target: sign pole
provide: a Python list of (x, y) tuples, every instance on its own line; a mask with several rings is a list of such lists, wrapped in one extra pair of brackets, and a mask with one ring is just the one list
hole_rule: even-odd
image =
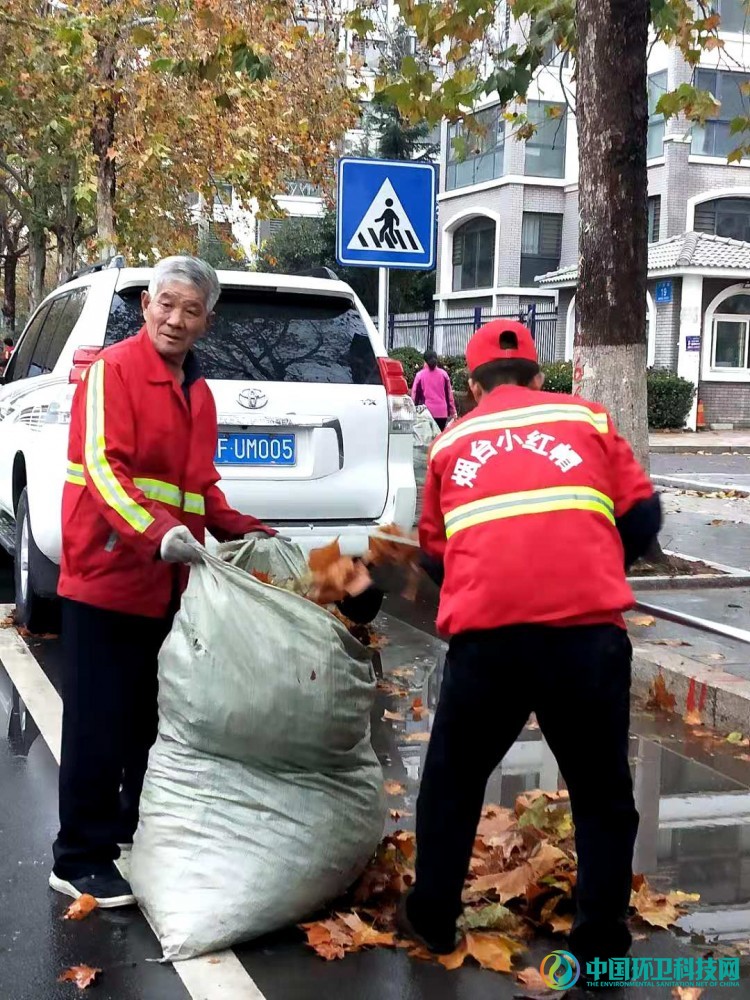
[(380, 266), (378, 270), (379, 274), (378, 320), (378, 329), (384, 343), (387, 343), (388, 314), (389, 310), (389, 268)]

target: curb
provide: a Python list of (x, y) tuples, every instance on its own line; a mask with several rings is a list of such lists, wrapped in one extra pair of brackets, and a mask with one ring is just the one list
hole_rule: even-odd
[(649, 451), (654, 454), (750, 454), (750, 445), (737, 445), (727, 444), (723, 445), (711, 444), (665, 444), (657, 443), (649, 445)]
[(701, 563), (714, 569), (721, 575), (698, 574), (693, 576), (644, 576), (628, 577), (628, 582), (634, 591), (644, 591), (664, 589), (691, 589), (728, 588), (750, 585), (750, 571), (742, 568), (730, 566), (710, 560), (691, 556), (673, 550), (663, 549), (664, 554), (694, 563)]
[(657, 676), (662, 673), (668, 691), (676, 698), (675, 713), (684, 716), (687, 711), (699, 710), (704, 724), (722, 732), (740, 731), (744, 734), (750, 732), (750, 680), (744, 679), (719, 668), (711, 667), (678, 653), (662, 650), (658, 651), (635, 644), (632, 672), (632, 689), (634, 694), (646, 697)]
[(748, 490), (728, 484), (709, 484), (685, 478), (665, 475), (652, 475), (651, 480), (655, 485), (666, 488), (689, 490), (704, 495), (712, 495), (722, 492), (733, 493), (735, 497), (747, 498), (750, 494)]

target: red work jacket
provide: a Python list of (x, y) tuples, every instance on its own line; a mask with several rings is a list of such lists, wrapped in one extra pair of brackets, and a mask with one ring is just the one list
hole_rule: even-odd
[(635, 602), (625, 576), (623, 548), (615, 522), (638, 501), (652, 496), (653, 487), (603, 407), (572, 396), (540, 392), (516, 386), (501, 386), (485, 396), (478, 407), (440, 436), (430, 451), (419, 539), (427, 555), (444, 560), (445, 574), (437, 625), (440, 632), (447, 635), (525, 623), (562, 625), (622, 622), (622, 612)]
[(67, 476), (63, 494), (61, 570), (58, 591), (61, 596), (109, 610), (150, 617), (163, 617), (177, 588), (185, 585), (187, 570), (159, 561), (160, 543), (165, 533), (179, 524), (185, 524), (198, 541), (204, 542), (206, 528), (220, 541), (232, 540), (254, 530), (269, 531), (256, 519), (231, 509), (217, 484), (219, 478), (213, 462), (217, 440), (217, 418), (214, 400), (205, 380), (199, 377), (188, 386), (189, 400), (157, 352), (144, 328), (135, 336), (104, 350), (76, 391), (72, 407)]

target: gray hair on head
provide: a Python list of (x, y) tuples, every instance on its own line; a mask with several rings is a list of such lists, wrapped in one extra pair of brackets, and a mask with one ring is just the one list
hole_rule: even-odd
[(221, 289), (217, 275), (213, 267), (204, 261), (188, 255), (164, 257), (156, 265), (153, 270), (148, 289), (149, 295), (154, 298), (166, 283), (174, 281), (192, 285), (203, 293), (206, 305), (207, 311), (211, 313), (219, 298)]

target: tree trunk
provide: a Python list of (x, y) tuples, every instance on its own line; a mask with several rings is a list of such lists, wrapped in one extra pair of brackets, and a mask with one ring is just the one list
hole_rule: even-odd
[(9, 252), (5, 256), (3, 277), (4, 295), (2, 314), (5, 327), (11, 334), (15, 332), (16, 314), (16, 291), (18, 256)]
[(36, 228), (28, 234), (29, 244), (29, 309), (30, 313), (34, 311), (44, 298), (44, 288), (46, 268), (46, 230)]
[(97, 163), (97, 236), (103, 257), (107, 258), (115, 253), (115, 213), (116, 169), (112, 151), (115, 135), (115, 102), (113, 86), (115, 78), (115, 52), (113, 42), (100, 40), (97, 46), (97, 60), (101, 81), (101, 95), (96, 105), (92, 137), (93, 148)]
[(57, 276), (59, 285), (69, 281), (75, 270), (75, 257), (77, 244), (76, 235), (76, 229), (66, 227), (60, 229), (57, 233)]
[(577, 299), (577, 329), (574, 354), (574, 391), (606, 405), (620, 429), (630, 441), (639, 460), (648, 468), (646, 291), (647, 285), (647, 55), (649, 0), (577, 0), (577, 24), (579, 40), (577, 104), (580, 162), (580, 272)]

